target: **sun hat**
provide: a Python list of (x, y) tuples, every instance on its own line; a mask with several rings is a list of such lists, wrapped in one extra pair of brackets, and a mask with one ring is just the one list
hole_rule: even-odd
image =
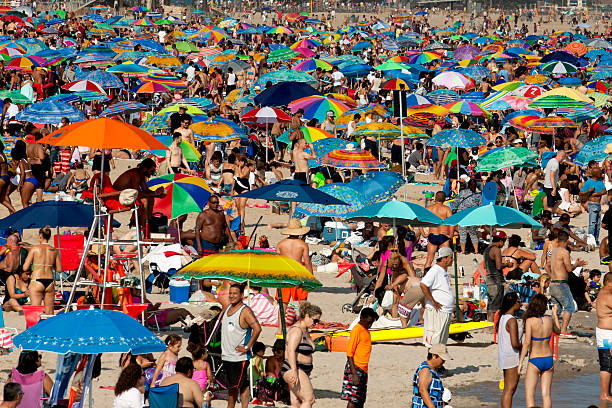
[(302, 226), (300, 221), (296, 218), (292, 218), (289, 222), (288, 227), (282, 230), (281, 229), (281, 234), (286, 235), (300, 236), (305, 234), (309, 232), (311, 228)]
[(436, 259), (439, 259), (447, 257), (452, 255), (452, 249), (449, 247), (443, 247), (439, 249), (437, 253)]

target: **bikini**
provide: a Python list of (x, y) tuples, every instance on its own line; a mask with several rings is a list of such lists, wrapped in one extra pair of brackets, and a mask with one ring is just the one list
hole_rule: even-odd
[(204, 362), (204, 368), (201, 370), (194, 370), (193, 372), (192, 379), (197, 382), (202, 390), (206, 389), (208, 384), (207, 369), (207, 362)]
[[(49, 287), (53, 282), (54, 284), (54, 279), (52, 278), (33, 278), (32, 277), (31, 282), (38, 282), (42, 284), (45, 289)], [(54, 265), (42, 264), (38, 264), (32, 263), (32, 270), (34, 266), (45, 267), (54, 267)], [(43, 245), (47, 245), (51, 247), (53, 247), (54, 246), (48, 243), (44, 243)]]
[[(315, 348), (311, 343), (307, 341), (307, 337), (305, 331), (302, 334), (302, 342), (299, 343), (297, 349), (296, 347), (296, 352), (304, 356), (311, 356), (315, 352)], [(296, 365), (298, 370), (302, 370), (309, 376), (313, 369), (312, 363), (303, 363), (296, 360)], [(290, 371), (291, 367), (287, 359), (283, 363), (281, 370), (281, 377), (286, 372)]]
[[(223, 192), (229, 194), (230, 194), (232, 190), (233, 184), (223, 184)], [(223, 169), (222, 171), (222, 175), (224, 173), (228, 173), (232, 175), (233, 177), (234, 173), (234, 170), (232, 169)]]
[(508, 279), (521, 279), (523, 272), (524, 271), (520, 268), (520, 264), (525, 260), (522, 258), (518, 258), (514, 257), (514, 254), (519, 251), (518, 247), (511, 255), (505, 255), (504, 258), (510, 258), (515, 260), (517, 265), (515, 268), (510, 271), (506, 275)]
[[(553, 368), (554, 362), (553, 356), (547, 356), (543, 357), (534, 357), (527, 360), (532, 364), (541, 372), (547, 371)], [(552, 335), (548, 335), (550, 336), (540, 338), (531, 336), (532, 341), (545, 341), (550, 339)], [(544, 322), (543, 321), (542, 317), (539, 318)]]
[[(38, 188), (39, 184), (38, 180), (34, 177), (32, 176), (24, 179), (24, 183), (27, 182), (28, 182), (34, 185), (35, 188)], [(32, 173), (32, 171), (31, 169), (27, 169), (24, 166), (24, 178), (26, 173)], [(18, 171), (19, 173), (19, 168)]]

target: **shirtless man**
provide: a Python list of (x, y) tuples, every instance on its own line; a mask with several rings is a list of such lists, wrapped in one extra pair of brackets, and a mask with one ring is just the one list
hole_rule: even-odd
[[(309, 231), (310, 227), (302, 227), (301, 222), (297, 219), (291, 218), (287, 228), (281, 230), (281, 234), (288, 236), (277, 244), (276, 252), (282, 255), (285, 255), (304, 265), (309, 272), (312, 273), (312, 265), (309, 253), (309, 245), (300, 238)], [(282, 289), (282, 300), (286, 311), (288, 304), (292, 299), (299, 302), (307, 300), (308, 292), (297, 287)], [(281, 333), (281, 327), (280, 323), (277, 332)], [(280, 317), (280, 310), (279, 313), (279, 322), (281, 322)]]
[(596, 331), (596, 337), (600, 368), (600, 383), (601, 389), (600, 400), (608, 401), (612, 401), (612, 396), (610, 392), (610, 387), (612, 375), (612, 273), (607, 273), (604, 278), (602, 287), (598, 295), (596, 303), (596, 309), (598, 320)]
[[(427, 237), (428, 241), (427, 248), (427, 256), (425, 266), (425, 268), (429, 268), (432, 265), (436, 251), (441, 247), (449, 246), (450, 242), (451, 226), (438, 226), (436, 227), (430, 227)], [(444, 192), (440, 191), (435, 194), (435, 203), (426, 208), (431, 211), (442, 219), (446, 219), (452, 215), (452, 212), (449, 206), (444, 204), (446, 197)]]
[(201, 212), (196, 219), (195, 230), (195, 236), (196, 248), (200, 256), (204, 255), (205, 251), (207, 256), (211, 253), (217, 252), (222, 249), (222, 240), (225, 235), (233, 243), (233, 239), (224, 213), (220, 205), (220, 201), (218, 195), (212, 195), (208, 201), (208, 207)]
[[(292, 151), (292, 160), (294, 164), (295, 168), (294, 179), (303, 181), (305, 184), (309, 184), (309, 170), (308, 159), (315, 159), (317, 155), (310, 154), (304, 151), (307, 144), (306, 140), (302, 138), (297, 140), (294, 144), (294, 148)], [(290, 217), (292, 217), (297, 204), (296, 202), (292, 202), (291, 205)]]
[(15, 234), (8, 236), (4, 251), (4, 258), (0, 263), (0, 279), (2, 282), (6, 282), (6, 278), (16, 271), (21, 263), (21, 249), (19, 245), (19, 239)]
[[(399, 316), (398, 312), (398, 308), (401, 296), (404, 291), (407, 281), (412, 277), (417, 277), (410, 263), (407, 258), (402, 256), (397, 252), (392, 252), (388, 262), (388, 267), (391, 271), (391, 283), (387, 285), (384, 289), (393, 291), (393, 303), (391, 309), (391, 314), (392, 318), (396, 318)], [(383, 274), (387, 272), (381, 267), (381, 273), (377, 280), (382, 280)]]
[(144, 207), (144, 211), (139, 211), (139, 221), (141, 226), (144, 226), (145, 222), (152, 217), (154, 202), (156, 198), (162, 198), (166, 196), (164, 189), (161, 187), (154, 191), (150, 190), (146, 183), (148, 178), (152, 177), (155, 173), (156, 167), (154, 160), (150, 158), (146, 158), (135, 168), (127, 170), (117, 178), (113, 184), (113, 188), (118, 191), (122, 191), (128, 189), (135, 189), (139, 191), (138, 197), (142, 202)]
[[(26, 151), (27, 158), (32, 168), (32, 174), (37, 182), (36, 190), (37, 198), (37, 202), (41, 202), (43, 197), (43, 191), (45, 184), (47, 170), (45, 166), (46, 153), (43, 145), (37, 142), (27, 146)], [(39, 134), (37, 138), (38, 140), (41, 136)]]
[(553, 301), (559, 304), (559, 309), (563, 311), (560, 338), (566, 338), (575, 339), (576, 335), (568, 334), (567, 329), (572, 315), (575, 311), (574, 300), (568, 284), (568, 273), (571, 273), (574, 268), (586, 265), (585, 260), (577, 259), (573, 264), (567, 247), (569, 236), (566, 231), (560, 230), (557, 237), (557, 246), (552, 249), (551, 282), (549, 288), (549, 292)]
[(173, 135), (173, 140), (167, 151), (166, 156), (168, 163), (168, 169), (171, 174), (179, 174), (183, 172), (189, 172), (189, 167), (186, 159), (183, 153), (181, 145), (182, 138), (180, 132), (175, 132)]
[(187, 119), (182, 119), (181, 122), (180, 127), (174, 130), (174, 132), (179, 133), (181, 136), (183, 141), (188, 142), (193, 145), (195, 146), (194, 135), (193, 130), (189, 127), (191, 122), (191, 120)]
[(175, 374), (166, 378), (161, 381), (160, 386), (166, 386), (174, 384), (178, 384), (179, 388), (179, 397), (178, 406), (183, 407), (191, 407), (198, 408), (202, 407), (203, 401), (203, 395), (199, 385), (192, 377), (194, 369), (193, 360), (189, 357), (180, 357), (176, 363)]

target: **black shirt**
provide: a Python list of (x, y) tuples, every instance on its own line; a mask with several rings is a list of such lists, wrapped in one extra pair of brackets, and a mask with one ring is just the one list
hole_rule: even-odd
[(182, 114), (178, 112), (174, 112), (170, 117), (170, 125), (171, 131), (173, 131), (181, 126), (181, 124), (183, 120), (187, 120), (191, 121), (192, 119), (191, 115), (187, 114), (188, 113)]

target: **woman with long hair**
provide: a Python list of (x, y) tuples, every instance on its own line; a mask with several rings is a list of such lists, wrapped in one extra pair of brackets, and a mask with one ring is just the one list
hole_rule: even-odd
[(23, 310), (22, 306), (28, 303), (30, 294), (29, 286), (32, 272), (29, 270), (23, 270), (21, 266), (6, 279), (6, 294), (2, 307), (4, 311), (14, 311), (19, 312)]
[(315, 402), (314, 390), (310, 379), (310, 375), (313, 369), (313, 360), (312, 355), (315, 351), (315, 347), (310, 335), (309, 330), (320, 321), (322, 312), (320, 308), (307, 302), (303, 302), (299, 311), (299, 321), (288, 330), (285, 358), (286, 357), (281, 369), (281, 375), (285, 382), (289, 385), (291, 405), (292, 408), (310, 408)]
[(9, 166), (8, 159), (4, 151), (5, 145), (0, 140), (0, 203), (5, 206), (8, 210), (10, 214), (14, 213), (15, 211), (14, 207), (13, 207), (9, 196), (11, 184), (9, 172)]
[(141, 408), (144, 404), (144, 400), (145, 382), (143, 370), (138, 364), (130, 364), (121, 372), (114, 389), (115, 397), (114, 399), (113, 408)]
[[(40, 368), (42, 364), (42, 355), (36, 351), (22, 351), (19, 357), (17, 366), (13, 370), (22, 375), (26, 375), (36, 373)], [(43, 390), (45, 395), (50, 396), (54, 383), (50, 376), (45, 372), (43, 382)], [(13, 381), (13, 371), (9, 375), (7, 382), (8, 383)]]
[(30, 201), (35, 191), (39, 186), (38, 180), (34, 177), (33, 177), (31, 164), (27, 161), (26, 146), (25, 142), (19, 140), (15, 142), (15, 146), (11, 151), (11, 156), (16, 168), (17, 176), (16, 182), (18, 191), (19, 191), (22, 203), (22, 207), (24, 208), (30, 205)]
[(44, 300), (45, 309), (44, 313), (50, 315), (54, 315), (54, 271), (61, 275), (62, 271), (61, 261), (57, 250), (49, 241), (51, 237), (51, 230), (49, 226), (45, 226), (39, 230), (39, 238), (40, 244), (32, 247), (29, 252), (23, 266), (23, 270), (29, 270), (32, 266), (32, 276), (30, 286), (30, 296), (32, 305), (42, 305)]
[(550, 391), (553, 377), (554, 361), (549, 341), (553, 332), (557, 335), (561, 332), (557, 312), (557, 305), (552, 306), (552, 318), (544, 315), (547, 309), (547, 298), (542, 294), (536, 294), (531, 299), (523, 317), (525, 333), (518, 369), (519, 375), (522, 369), (524, 357), (529, 353), (525, 383), (525, 390), (526, 406), (531, 407), (536, 406), (535, 399), (535, 389), (539, 379), (540, 381), (543, 408), (552, 408), (552, 403)]
[(515, 317), (516, 312), (521, 308), (521, 302), (518, 293), (514, 292), (509, 292), (504, 295), (499, 312), (500, 317), (496, 323), (495, 328), (498, 340), (498, 365), (503, 370), (504, 378), (504, 388), (502, 393), (501, 404), (502, 408), (511, 408), (513, 396), (516, 391), (519, 379), (519, 373), (518, 368), (521, 349), (521, 344), (522, 330), (519, 326)]
[[(240, 194), (250, 190), (250, 181), (249, 183), (250, 170), (248, 164), (247, 157), (242, 154), (236, 154), (236, 168), (234, 178), (234, 190), (236, 194)], [(240, 227), (244, 232), (247, 200), (249, 199), (242, 197), (237, 197), (235, 198), (239, 214), (241, 218), (240, 223)]]

